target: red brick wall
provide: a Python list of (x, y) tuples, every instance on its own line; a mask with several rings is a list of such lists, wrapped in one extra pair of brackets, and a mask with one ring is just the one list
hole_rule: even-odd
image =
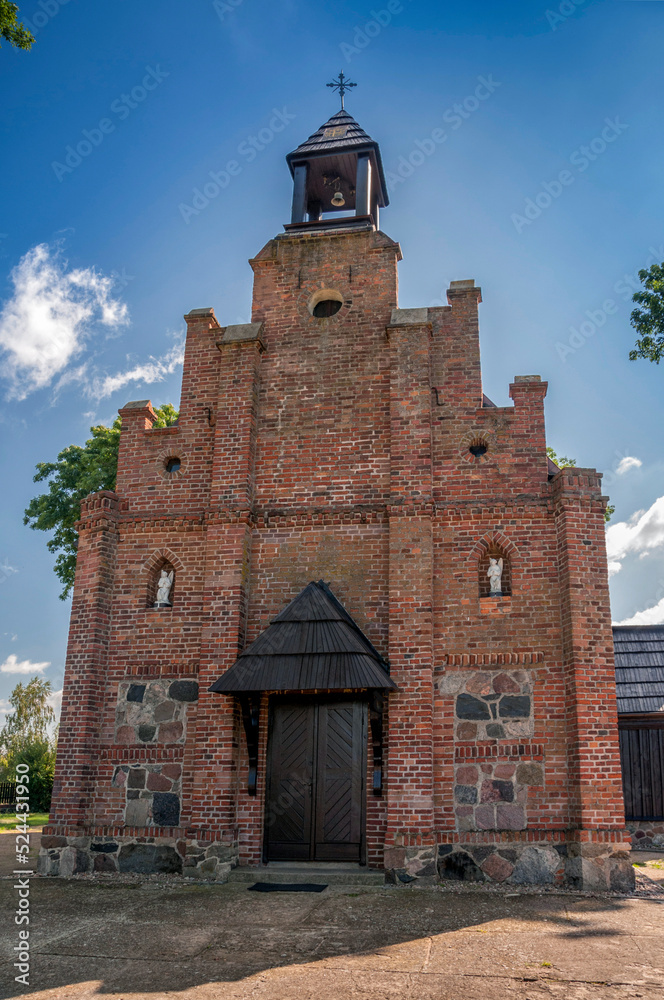
[[(620, 831), (623, 823), (600, 479), (590, 470), (572, 470), (548, 482), (543, 409), (546, 382), (517, 378), (510, 388), (513, 407), (483, 407), (477, 313), (481, 291), (470, 282), (452, 283), (448, 308), (396, 311), (398, 246), (380, 232), (340, 232), (277, 237), (251, 262), (255, 275), (252, 327), (223, 328), (209, 309), (189, 313), (180, 419), (176, 428), (153, 429), (154, 413), (147, 402), (124, 408), (117, 495), (99, 495), (84, 504), (52, 824), (62, 828), (78, 824), (119, 825), (124, 794), (110, 786), (114, 763), (145, 759), (146, 747), (114, 745), (118, 684), (128, 677), (183, 677), (200, 681), (200, 700), (187, 708), (187, 743), (149, 748), (150, 759), (183, 761), (182, 827), (214, 834), (239, 828), (243, 859), (257, 861), (261, 854), (268, 699), (262, 699), (258, 797), (248, 797), (246, 750), (235, 700), (206, 689), (310, 579), (324, 578), (390, 664), (400, 690), (390, 698), (384, 799), (368, 796), (367, 842), (371, 864), (381, 864), (383, 846), (425, 847), (455, 837), (454, 762), (485, 761), (488, 775), (499, 757), (505, 773), (532, 761), (543, 767), (544, 784), (527, 786), (528, 827), (563, 838), (565, 829)], [(460, 738), (453, 725), (454, 697), (439, 690), (447, 671), (496, 669), (496, 664), (529, 672), (533, 681), (533, 735), (519, 742)], [(488, 545), (496, 545), (510, 562), (510, 597), (479, 599), (479, 566)], [(175, 568), (174, 606), (158, 610), (148, 606), (155, 575), (164, 561)], [(307, 308), (313, 294), (326, 287), (342, 292), (343, 308), (330, 319), (315, 319)], [(164, 470), (169, 455), (182, 459), (179, 473)], [(477, 459), (468, 450), (480, 440), (488, 450)]]

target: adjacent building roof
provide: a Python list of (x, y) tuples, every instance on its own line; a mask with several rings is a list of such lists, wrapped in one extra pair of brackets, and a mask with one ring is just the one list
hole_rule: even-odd
[(397, 689), (388, 672), (388, 665), (324, 582), (310, 583), (272, 622), (209, 690), (231, 694), (261, 691), (294, 691), (368, 689)]
[(618, 714), (638, 714), (664, 713), (664, 624), (650, 626), (614, 626), (613, 631), (615, 655)]

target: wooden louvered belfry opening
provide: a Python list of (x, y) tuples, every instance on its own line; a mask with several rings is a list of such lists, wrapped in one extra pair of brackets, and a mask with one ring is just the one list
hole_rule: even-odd
[(314, 701), (302, 699), (273, 699), (268, 740), (268, 764), (264, 855), (266, 861), (327, 861), (364, 862), (364, 813), (367, 731), (367, 702), (336, 697)]

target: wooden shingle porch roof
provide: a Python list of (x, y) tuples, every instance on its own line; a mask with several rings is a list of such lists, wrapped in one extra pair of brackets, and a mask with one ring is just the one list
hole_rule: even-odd
[(229, 694), (239, 694), (262, 691), (294, 691), (396, 690), (396, 686), (389, 676), (387, 663), (323, 581), (309, 584), (240, 655), (236, 662), (211, 686), (210, 691)]

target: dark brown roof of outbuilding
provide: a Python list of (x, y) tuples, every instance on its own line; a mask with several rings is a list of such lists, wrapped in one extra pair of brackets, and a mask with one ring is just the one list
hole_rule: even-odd
[(240, 656), (233, 666), (211, 687), (211, 691), (233, 694), (254, 691), (290, 691), (366, 689), (397, 689), (389, 677), (387, 664), (323, 581), (310, 583), (272, 622)]
[(664, 624), (650, 626), (614, 626), (613, 630), (616, 673), (616, 685), (619, 714), (639, 714), (664, 713)]

